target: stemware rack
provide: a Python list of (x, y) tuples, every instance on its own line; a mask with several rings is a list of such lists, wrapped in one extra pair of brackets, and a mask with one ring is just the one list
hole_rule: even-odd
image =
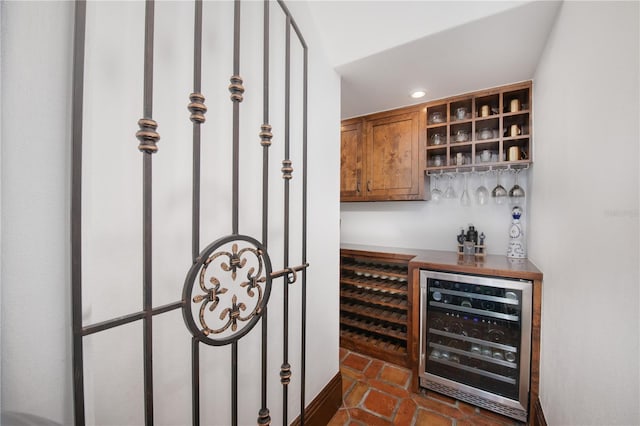
[(489, 165), (474, 165), (445, 168), (440, 168), (433, 170), (427, 169), (425, 173), (430, 176), (438, 175), (437, 176), (453, 174), (475, 173), (496, 172), (504, 173), (505, 172), (512, 172), (516, 173), (522, 171), (528, 170), (530, 167), (530, 163), (519, 164), (511, 164)]

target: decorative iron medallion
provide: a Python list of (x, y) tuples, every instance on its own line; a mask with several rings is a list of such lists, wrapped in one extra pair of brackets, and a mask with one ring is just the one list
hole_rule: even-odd
[(222, 346), (236, 341), (248, 333), (258, 321), (268, 301), (271, 289), (271, 262), (265, 249), (258, 241), (248, 236), (240, 235), (230, 235), (212, 243), (202, 251), (187, 275), (183, 289), (183, 317), (192, 335), (204, 343), (215, 346)]

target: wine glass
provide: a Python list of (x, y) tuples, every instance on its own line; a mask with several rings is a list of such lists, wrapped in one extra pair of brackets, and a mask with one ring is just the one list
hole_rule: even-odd
[(485, 176), (483, 172), (480, 176), (481, 176), (481, 186), (478, 187), (475, 192), (476, 200), (479, 205), (484, 205), (488, 202), (490, 194), (488, 190), (485, 185)]
[(510, 190), (508, 194), (511, 202), (515, 204), (519, 204), (521, 200), (523, 200), (525, 196), (525, 192), (523, 188), (518, 184), (518, 178), (520, 171), (521, 170), (517, 170), (515, 174), (515, 184)]
[(452, 185), (453, 177), (452, 175), (449, 175), (449, 179), (448, 186), (445, 191), (444, 194), (444, 198), (448, 199), (452, 199), (457, 198), (457, 194), (454, 189)]
[(431, 192), (431, 200), (437, 203), (441, 200), (443, 194), (441, 190), (438, 189), (438, 184), (439, 176), (434, 176), (434, 188)]
[(470, 198), (468, 192), (468, 184), (467, 179), (468, 175), (466, 172), (464, 175), (464, 187), (460, 200), (461, 205), (465, 206), (469, 206), (470, 202)]
[(508, 194), (506, 190), (500, 183), (500, 171), (498, 171), (497, 176), (497, 185), (492, 191), (491, 195), (494, 200), (496, 204), (500, 205), (504, 204), (506, 198)]

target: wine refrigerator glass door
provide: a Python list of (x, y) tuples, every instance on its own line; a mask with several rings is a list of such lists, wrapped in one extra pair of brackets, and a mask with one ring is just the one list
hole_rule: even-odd
[(530, 358), (532, 285), (530, 281), (514, 280), (430, 271), (421, 271), (421, 286), (420, 309), (421, 321), (420, 344), (421, 348), (420, 365), (420, 385), (521, 420), (526, 420), (528, 404)]

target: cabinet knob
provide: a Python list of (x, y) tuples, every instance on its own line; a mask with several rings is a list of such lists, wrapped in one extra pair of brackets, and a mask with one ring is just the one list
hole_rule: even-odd
[(356, 189), (357, 193), (360, 193), (361, 191), (361, 187), (360, 180), (357, 181), (357, 185)]
[(369, 179), (367, 182), (367, 191), (370, 192), (371, 190), (371, 182)]

